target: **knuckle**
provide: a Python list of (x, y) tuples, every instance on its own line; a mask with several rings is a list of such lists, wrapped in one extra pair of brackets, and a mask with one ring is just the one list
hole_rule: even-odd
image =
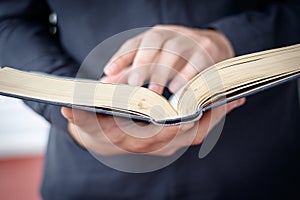
[(188, 61), (189, 60), (195, 55), (198, 49), (197, 50), (197, 46), (196, 48), (194, 44), (193, 45), (186, 47), (184, 47), (182, 48), (180, 56), (184, 59)]
[(136, 153), (145, 153), (147, 150), (147, 146), (144, 142), (140, 141), (141, 142), (133, 142), (130, 146), (130, 151)]
[(123, 47), (127, 47), (128, 48), (134, 46), (136, 46), (137, 42), (138, 44), (139, 39), (135, 37), (128, 39), (123, 45)]
[(164, 48), (164, 50), (168, 50), (176, 53), (179, 53), (179, 50), (183, 49), (182, 48), (181, 41), (176, 39), (174, 39), (166, 41)]
[(163, 37), (164, 35), (163, 30), (159, 29), (153, 29), (149, 30), (145, 35), (145, 38), (150, 38), (152, 42), (153, 41), (160, 41), (165, 37)]
[(202, 37), (200, 41), (201, 41), (200, 44), (201, 47), (207, 50), (208, 49), (212, 48), (213, 44), (214, 44), (211, 38), (207, 37)]
[(127, 39), (129, 40), (125, 41), (116, 54), (120, 57), (121, 56), (125, 54), (127, 54), (137, 49), (138, 48), (139, 40), (140, 39), (134, 38), (130, 38), (132, 39)]

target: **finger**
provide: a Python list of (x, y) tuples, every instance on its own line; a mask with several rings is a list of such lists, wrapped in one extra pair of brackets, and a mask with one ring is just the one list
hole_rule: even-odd
[[(166, 127), (156, 126), (152, 124), (141, 123), (141, 122), (136, 123), (130, 120), (119, 118), (114, 118), (116, 125), (121, 132), (123, 132), (122, 136), (111, 133), (107, 135), (112, 142), (119, 147), (129, 152), (142, 153), (148, 153), (156, 150), (163, 147), (162, 146), (172, 140), (178, 131), (180, 127), (171, 126), (173, 127)], [(107, 123), (103, 119), (101, 123)]]
[(243, 105), (246, 101), (246, 98), (243, 98), (236, 100), (227, 104), (226, 105), (226, 113), (228, 113), (232, 111), (234, 109), (238, 107)]
[(133, 61), (136, 55), (138, 47), (140, 46), (141, 39), (141, 35), (126, 41), (114, 55), (107, 64), (104, 69), (105, 74), (110, 75), (114, 75), (118, 73), (125, 68), (130, 65)]
[(225, 105), (223, 105), (210, 110), (206, 111), (198, 122), (190, 129), (182, 134), (178, 135), (177, 140), (177, 145), (183, 147), (193, 145), (197, 145), (201, 143), (205, 138), (209, 132), (222, 118), (226, 113), (225, 110)]
[[(112, 128), (112, 124), (111, 122), (112, 116), (98, 115), (96, 116), (102, 119), (101, 120), (109, 122), (110, 123), (105, 123), (100, 127), (98, 122), (92, 123), (92, 124), (87, 121), (86, 123), (87, 123), (89, 127), (81, 126), (80, 127), (74, 124), (70, 123), (69, 124), (69, 128), (70, 132), (73, 137), (80, 145), (97, 153), (105, 155), (111, 155), (127, 153), (125, 151), (119, 148), (117, 148), (119, 147), (112, 142), (116, 141), (112, 139), (109, 139), (105, 133), (113, 135), (112, 138), (120, 138), (121, 141), (123, 139), (119, 137), (123, 135), (115, 128)], [(108, 132), (103, 132), (103, 129), (107, 129), (111, 131)], [(109, 126), (108, 128), (106, 127)]]
[[(140, 153), (149, 153), (163, 149), (165, 145), (172, 146), (172, 144), (169, 145), (170, 142), (171, 144), (173, 139), (176, 135), (185, 130), (189, 130), (193, 125), (193, 123), (180, 126), (164, 127), (156, 126), (152, 124), (139, 123), (135, 123), (129, 120), (124, 119), (120, 118), (116, 118), (112, 119), (112, 118), (105, 117), (98, 121), (102, 124), (103, 123), (105, 124), (110, 123), (116, 123), (115, 125), (117, 126), (119, 131), (111, 131), (106, 134), (107, 138), (115, 145), (119, 148), (125, 150), (129, 152)], [(116, 120), (113, 122), (110, 120)]]
[[(167, 156), (173, 155), (175, 152), (185, 146), (190, 146), (187, 144), (188, 145), (183, 145), (181, 139), (183, 134), (184, 136), (188, 130), (189, 131), (194, 128), (195, 123), (190, 123), (188, 124), (184, 124), (176, 127), (172, 129), (169, 128), (171, 127), (165, 127), (161, 134), (156, 137), (161, 137), (164, 139), (161, 139), (155, 142), (156, 145), (154, 147), (156, 148), (152, 148), (152, 152), (147, 152), (152, 155)], [(171, 135), (171, 137), (167, 138), (162, 137), (164, 136), (162, 135), (166, 135), (169, 134)]]
[(188, 58), (187, 57), (188, 61), (186, 65), (174, 78), (171, 82), (169, 86), (170, 91), (174, 93), (180, 89), (183, 86), (190, 80), (200, 72), (206, 68), (212, 65), (213, 63), (211, 59), (212, 58), (207, 57), (205, 53), (203, 53), (201, 49), (198, 48), (194, 51), (197, 51), (190, 57), (192, 58)]
[(129, 71), (130, 73), (130, 68), (127, 68), (125, 69), (119, 73), (115, 75), (111, 75), (102, 77), (99, 81), (103, 83), (114, 83), (123, 84), (127, 84), (128, 77)]
[(158, 63), (151, 67), (153, 68), (153, 69), (151, 73), (149, 88), (150, 89), (160, 94), (162, 94), (163, 90), (166, 85), (166, 84), (171, 77), (171, 74), (176, 74), (172, 71), (175, 71), (175, 67), (177, 62), (179, 61), (180, 57), (172, 53), (166, 52), (162, 52), (159, 54)]
[[(210, 111), (206, 112), (200, 120), (198, 126), (198, 130), (191, 144), (194, 145), (200, 144), (205, 138), (209, 132), (216, 124), (220, 122), (224, 115), (227, 114), (234, 109), (244, 104), (246, 100), (245, 98), (242, 98), (235, 101), (229, 103), (225, 105), (217, 107)], [(188, 139), (190, 143), (190, 138), (185, 138)], [(181, 139), (184, 141), (184, 138)]]
[[(160, 93), (161, 93), (168, 80), (172, 78), (176, 74), (176, 70), (182, 69), (186, 65), (186, 61), (190, 59), (193, 56), (194, 52), (193, 50), (195, 45), (188, 39), (182, 35), (175, 33), (171, 31), (166, 31), (171, 39), (165, 41), (163, 48), (160, 53), (158, 57), (158, 63), (160, 66), (156, 68), (156, 69), (152, 74), (150, 82), (150, 86), (149, 88)], [(182, 65), (182, 61), (184, 61), (184, 65)]]
[(191, 129), (195, 126), (195, 123), (193, 122), (192, 122), (185, 124), (181, 125), (180, 130), (181, 132), (185, 132), (190, 130)]
[(61, 108), (61, 113), (63, 116), (64, 117), (65, 117), (68, 121), (73, 122), (73, 117), (72, 108), (64, 107)]
[(224, 110), (224, 105), (215, 108), (204, 113), (200, 120), (190, 129), (182, 134), (181, 133), (178, 137), (177, 143), (178, 141), (178, 146), (185, 147), (185, 146), (196, 145), (200, 144), (205, 138), (211, 129), (221, 120), (225, 113)]
[(63, 107), (62, 107), (61, 111), (63, 116), (71, 123), (72, 123), (78, 127), (79, 127), (85, 130), (90, 131), (96, 129), (96, 128), (98, 124), (96, 118), (96, 114), (94, 113), (81, 110)]
[(139, 133), (143, 133), (143, 127), (136, 126), (132, 126), (134, 122), (130, 120), (116, 117), (100, 116), (99, 115), (98, 120), (100, 124), (102, 128), (103, 127), (107, 126), (107, 124), (112, 124), (113, 129), (106, 129), (106, 131), (103, 131), (107, 144), (110, 144), (110, 148), (116, 148), (121, 149), (124, 151), (138, 153), (144, 152), (148, 151), (149, 146), (143, 138), (135, 137), (131, 135), (139, 135)]
[[(132, 70), (128, 73), (128, 77), (127, 82), (129, 85), (136, 86), (142, 86), (147, 78), (148, 78), (150, 71), (150, 65), (152, 64), (147, 64), (149, 65), (145, 65), (136, 67), (133, 67), (129, 70)], [(147, 56), (146, 53), (145, 56)]]
[[(151, 29), (151, 30), (145, 33), (142, 39), (138, 52), (137, 52), (133, 62), (132, 67), (133, 71), (129, 75), (128, 80), (128, 84), (132, 85), (141, 86), (147, 78), (149, 70), (152, 64), (156, 62), (156, 57), (160, 51), (163, 45), (164, 41), (164, 37), (162, 31)], [(143, 68), (138, 70), (137, 69), (137, 68)]]
[(121, 78), (120, 77), (119, 75), (114, 75), (110, 76), (106, 76), (102, 77), (99, 81), (102, 83), (120, 83), (117, 81)]
[[(125, 146), (122, 147), (126, 149), (126, 150), (130, 152), (141, 153), (150, 153), (154, 151), (156, 151), (162, 148), (168, 143), (176, 136), (175, 132), (172, 130), (168, 132), (165, 131), (170, 130), (170, 128), (165, 128), (159, 127), (159, 132), (154, 132), (153, 128), (149, 127), (146, 131), (146, 136), (144, 132), (145, 129), (139, 128), (142, 129), (138, 132), (143, 134), (145, 135), (142, 137), (129, 136), (128, 134), (126, 138), (125, 139), (125, 143), (123, 144), (129, 144)], [(150, 137), (149, 136), (149, 135), (154, 135)], [(139, 133), (137, 132), (136, 132), (137, 135)], [(154, 133), (155, 135), (152, 134)]]
[[(185, 132), (190, 130), (194, 127), (194, 123), (187, 123), (189, 124), (184, 124), (179, 126), (163, 127), (158, 134), (150, 138), (153, 141), (149, 140), (151, 143), (149, 144), (151, 151), (147, 152), (151, 154), (161, 155), (165, 155), (165, 153), (170, 151), (174, 152), (183, 146), (180, 141), (180, 135), (185, 134)], [(171, 154), (166, 153), (169, 155)], [(151, 128), (150, 126), (149, 129)]]
[(190, 80), (195, 76), (198, 72), (195, 68), (190, 65), (192, 64), (187, 63), (185, 67), (176, 75), (170, 83), (169, 86), (169, 90), (173, 93), (175, 93), (181, 88)]

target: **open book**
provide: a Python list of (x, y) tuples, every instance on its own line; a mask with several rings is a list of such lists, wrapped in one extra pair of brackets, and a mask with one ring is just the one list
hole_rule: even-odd
[(173, 97), (172, 104), (164, 97), (146, 88), (126, 85), (102, 83), (92, 80), (73, 79), (62, 77), (57, 77), (21, 71), (6, 67), (0, 69), (0, 94), (3, 95), (57, 105), (66, 106), (101, 113), (141, 120), (161, 125), (173, 125), (198, 120), (205, 111), (214, 107), (260, 91), (293, 79), (300, 77), (300, 44), (256, 53), (237, 57), (223, 61), (212, 66), (203, 71), (187, 83), (183, 89)]

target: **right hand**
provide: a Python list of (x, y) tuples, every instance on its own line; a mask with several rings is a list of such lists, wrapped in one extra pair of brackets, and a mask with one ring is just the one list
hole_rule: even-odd
[(209, 30), (170, 25), (158, 25), (143, 33), (125, 42), (110, 60), (104, 70), (107, 76), (101, 79), (102, 82), (117, 83), (121, 83), (139, 86), (143, 85), (146, 80), (150, 80), (149, 89), (161, 94), (168, 81), (170, 81), (169, 90), (174, 93), (176, 92), (191, 79), (201, 71), (215, 63), (234, 56), (234, 52), (228, 39), (221, 33), (215, 30)]

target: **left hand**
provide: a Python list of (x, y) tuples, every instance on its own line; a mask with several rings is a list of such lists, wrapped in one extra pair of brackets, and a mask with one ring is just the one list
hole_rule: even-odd
[(70, 134), (78, 144), (101, 155), (114, 155), (132, 153), (144, 153), (161, 156), (168, 156), (174, 154), (179, 148), (200, 144), (207, 135), (210, 130), (220, 121), (224, 114), (229, 112), (235, 108), (241, 106), (245, 101), (243, 98), (238, 100), (218, 107), (206, 112), (199, 121), (192, 123), (181, 125), (165, 127), (157, 126), (153, 124), (147, 124), (140, 122), (136, 123), (131, 120), (110, 116), (102, 115), (80, 110), (63, 107), (62, 112), (63, 116), (69, 121), (68, 130)]

